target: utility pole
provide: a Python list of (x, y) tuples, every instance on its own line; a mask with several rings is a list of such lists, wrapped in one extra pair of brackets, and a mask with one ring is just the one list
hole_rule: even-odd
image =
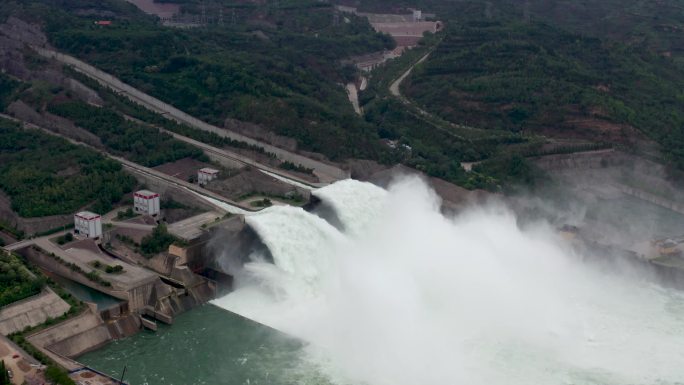
[(127, 368), (126, 364), (123, 369), (123, 371), (119, 381), (120, 384), (124, 384), (123, 380), (124, 378), (125, 373)]
[(206, 25), (207, 21), (206, 16), (206, 6), (204, 2), (202, 2), (201, 5), (201, 15), (200, 24), (205, 25)]

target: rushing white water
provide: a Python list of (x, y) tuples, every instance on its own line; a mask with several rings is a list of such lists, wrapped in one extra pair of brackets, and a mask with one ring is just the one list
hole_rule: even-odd
[(342, 384), (395, 385), (433, 384), (438, 385), (621, 384), (682, 384), (684, 380), (684, 298), (680, 293), (660, 288), (644, 281), (599, 273), (581, 264), (544, 225), (524, 232), (519, 229), (512, 214), (503, 208), (479, 208), (450, 219), (440, 214), (437, 197), (419, 179), (407, 179), (392, 186), (388, 192), (354, 181), (345, 181), (315, 192), (318, 197), (334, 208), (345, 229), (343, 234), (320, 218), (296, 208), (275, 207), (246, 219), (273, 253), (274, 264), (255, 256), (237, 279), (237, 291), (215, 301), (217, 305), (290, 333), (308, 342), (307, 356), (321, 365), (334, 381)]
[(344, 228), (346, 234), (352, 236), (358, 236), (369, 227), (369, 222), (375, 219), (380, 214), (387, 196), (387, 191), (370, 183), (348, 179), (333, 184), (317, 190), (311, 193), (333, 208)]

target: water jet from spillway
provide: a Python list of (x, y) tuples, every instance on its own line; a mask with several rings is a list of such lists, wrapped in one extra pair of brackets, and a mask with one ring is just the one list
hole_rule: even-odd
[(272, 253), (273, 262), (255, 255), (236, 277), (236, 290), (213, 303), (298, 337), (308, 343), (307, 356), (319, 364), (334, 381), (342, 384), (393, 385), (438, 384), (496, 385), (535, 384), (648, 384), (673, 385), (684, 379), (684, 297), (678, 292), (668, 291), (652, 284), (600, 273), (583, 265), (562, 245), (547, 226), (522, 231), (517, 227), (514, 215), (502, 207), (475, 208), (452, 219), (440, 214), (438, 197), (418, 178), (406, 178), (385, 190), (357, 181), (344, 181), (316, 191), (315, 195), (335, 210), (343, 229), (337, 229), (321, 218), (296, 208), (274, 207), (246, 219)]

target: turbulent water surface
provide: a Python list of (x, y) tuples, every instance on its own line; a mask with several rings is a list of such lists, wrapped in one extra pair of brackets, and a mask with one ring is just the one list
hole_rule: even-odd
[[(116, 375), (126, 363), (131, 384), (322, 385), (547, 385), (665, 385), (684, 384), (684, 299), (681, 292), (664, 289), (637, 274), (613, 274), (583, 265), (584, 256), (576, 255), (544, 224), (520, 230), (513, 215), (503, 207), (475, 208), (452, 218), (441, 215), (435, 195), (419, 179), (406, 179), (385, 190), (362, 182), (344, 181), (313, 192), (324, 202), (319, 216), (294, 207), (273, 207), (246, 219), (270, 251), (270, 256), (255, 252), (236, 277), (237, 291), (212, 302), (230, 312), (208, 305), (180, 316), (172, 327), (161, 327), (157, 333), (144, 332), (82, 357), (81, 361)], [(295, 339), (231, 313), (237, 313), (285, 332)]]
[(278, 332), (211, 305), (206, 305), (176, 317), (173, 326), (160, 325), (157, 332), (144, 331), (126, 339), (114, 342), (101, 349), (78, 357), (81, 362), (120, 379), (125, 364), (126, 368), (124, 381), (133, 385), (330, 385), (323, 374), (304, 357), (301, 343)]
[(512, 214), (502, 208), (473, 209), (452, 219), (442, 216), (436, 196), (418, 179), (406, 179), (386, 191), (372, 185), (354, 181), (343, 181), (314, 192), (337, 216), (331, 221), (292, 207), (273, 207), (246, 220), (272, 252), (273, 262), (256, 254), (238, 275), (236, 291), (213, 302), (217, 305), (271, 326), (303, 340), (305, 352), (301, 359), (316, 364), (334, 383), (380, 385), (453, 384), (483, 385), (546, 384), (681, 384), (684, 376), (684, 299), (680, 293), (659, 288), (651, 280), (591, 270), (543, 224), (522, 233)]

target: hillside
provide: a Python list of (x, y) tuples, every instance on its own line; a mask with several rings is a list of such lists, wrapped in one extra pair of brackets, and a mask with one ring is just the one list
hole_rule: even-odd
[[(675, 32), (658, 27), (658, 19), (674, 23), (681, 17), (674, 11), (669, 14), (636, 0), (629, 0), (624, 10), (592, 2), (578, 4), (577, 16), (564, 23), (553, 18), (573, 5), (559, 0), (543, 3), (531, 1), (528, 13), (518, 1), (458, 1), (426, 0), (387, 2), (372, 0), (343, 2), (365, 10), (404, 12), (412, 5), (437, 14), (447, 25), (446, 31), (425, 39), (420, 47), (374, 70), (367, 90), (359, 94), (364, 116), (355, 115), (342, 85), (361, 75), (345, 61), (348, 57), (393, 47), (389, 37), (375, 33), (365, 19), (349, 14), (336, 14), (330, 3), (302, 0), (267, 3), (187, 0), (179, 2), (187, 20), (199, 20), (205, 8), (208, 22), (192, 28), (171, 28), (122, 0), (53, 0), (10, 1), (0, 12), (0, 18), (10, 14), (40, 25), (52, 44), (205, 121), (250, 135), (259, 136), (287, 149), (319, 153), (336, 162), (358, 157), (388, 164), (399, 162), (467, 187), (496, 189), (506, 172), (499, 166), (514, 165), (523, 157), (553, 152), (613, 146), (642, 151), (684, 168), (681, 86), (684, 72), (678, 65)], [(103, 120), (81, 114), (89, 107), (60, 106), (62, 95), (43, 106), (48, 111), (80, 122), (100, 137), (105, 127), (93, 127), (85, 121)], [(390, 95), (386, 88), (428, 51), (433, 53), (402, 83), (401, 91), (411, 102)], [(485, 161), (496, 164), (490, 171), (483, 165), (466, 174), (460, 162)], [(132, 152), (134, 141), (109, 142), (109, 149)], [(160, 123), (118, 106), (115, 112), (128, 114), (151, 123)], [(640, 26), (633, 32), (619, 26), (624, 22)], [(158, 149), (170, 148), (180, 156), (187, 150), (159, 145)], [(638, 23), (627, 16), (632, 14), (647, 15)], [(666, 0), (668, 10), (677, 8), (676, 0)], [(100, 19), (111, 20), (111, 26), (94, 25)], [(637, 29), (649, 39), (634, 39)], [(662, 153), (653, 150), (653, 140), (661, 145)], [(159, 162), (139, 155), (144, 164)], [(601, 28), (612, 30), (615, 34), (603, 34)], [(518, 178), (528, 184), (529, 174)], [(572, 148), (562, 147), (568, 138)], [(156, 159), (167, 160), (158, 153)]]
[(0, 118), (0, 188), (11, 198), (12, 209), (22, 217), (40, 217), (59, 214), (70, 214), (87, 206), (98, 212), (106, 212), (122, 198), (123, 194), (131, 192), (136, 183), (132, 176), (124, 172), (119, 164), (89, 149), (74, 145), (64, 140), (36, 130), (21, 129), (14, 123)]
[[(245, 7), (234, 24), (182, 29), (165, 27), (122, 1), (80, 1), (66, 0), (58, 3), (34, 0), (15, 4), (12, 14), (26, 20), (40, 23), (54, 46), (118, 76), (123, 80), (201, 119), (220, 126), (235, 124), (231, 119), (255, 123), (278, 134), (296, 139), (302, 149), (323, 153), (333, 159), (372, 155), (378, 151), (375, 131), (355, 115), (341, 84), (353, 77), (353, 70), (341, 64), (342, 58), (392, 47), (393, 42), (386, 36), (375, 33), (364, 19), (353, 17), (342, 23), (334, 23), (330, 4), (302, 0), (282, 3), (277, 6)], [(112, 20), (112, 25), (105, 27), (93, 25), (103, 15)]]
[(436, 13), (440, 19), (458, 23), (473, 21), (479, 19), (518, 21), (527, 19), (544, 22), (562, 29), (588, 36), (615, 41), (657, 54), (674, 58), (684, 64), (684, 3), (680, 0), (660, 0), (656, 1), (634, 0), (524, 0), (400, 0), (389, 3), (382, 0), (340, 0), (345, 4), (357, 6), (364, 10), (380, 12), (402, 11), (412, 7), (422, 9), (426, 12)]
[(684, 73), (668, 59), (642, 52), (632, 48), (566, 32), (542, 23), (498, 22), (485, 22), (454, 26), (448, 30), (445, 38), (424, 64), (417, 68), (404, 84), (404, 92), (423, 107), (449, 121), (462, 122), (482, 128), (532, 132), (554, 137), (579, 138), (630, 146), (642, 135), (661, 144), (667, 159), (684, 168), (684, 134), (679, 128), (684, 126), (684, 98), (680, 87), (684, 82)]

